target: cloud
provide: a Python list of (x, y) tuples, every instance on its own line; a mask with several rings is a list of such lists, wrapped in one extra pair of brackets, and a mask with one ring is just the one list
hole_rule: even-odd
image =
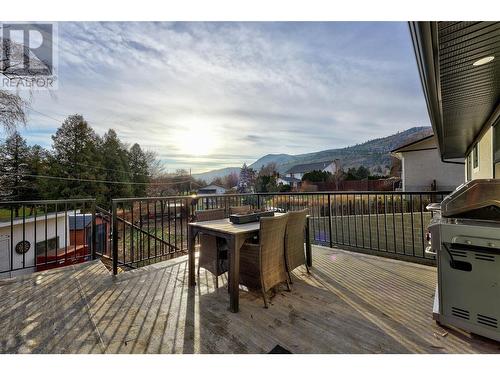
[[(36, 94), (32, 107), (53, 119), (31, 112), (29, 128), (25, 133), (29, 141), (42, 143), (47, 131), (54, 131), (60, 125), (52, 118), (61, 119), (72, 113), (81, 113), (100, 134), (113, 127), (126, 142), (136, 142), (159, 153), (170, 169), (192, 167), (194, 172), (252, 161), (266, 153), (298, 153), (345, 146), (414, 126), (429, 124), (406, 24), (402, 23), (313, 22), (309, 23), (59, 23), (59, 88), (55, 95)], [(179, 141), (179, 137), (194, 137), (200, 133), (213, 144), (208, 155), (196, 156), (196, 150), (189, 150), (189, 142)], [(50, 137), (46, 137), (46, 145), (50, 145)]]

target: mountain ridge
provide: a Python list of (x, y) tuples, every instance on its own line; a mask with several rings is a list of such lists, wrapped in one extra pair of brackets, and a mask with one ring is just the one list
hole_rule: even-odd
[[(419, 139), (432, 134), (432, 127), (421, 126), (419, 127), (413, 127), (403, 131), (392, 134), (388, 136), (374, 139), (358, 144), (341, 148), (324, 150), (296, 155), (286, 154), (266, 154), (248, 166), (257, 170), (263, 166), (273, 162), (277, 164), (278, 172), (283, 173), (295, 165), (339, 159), (342, 167), (345, 169), (362, 165), (370, 169), (373, 173), (382, 174), (388, 173), (391, 165), (391, 160), (390, 151), (402, 145)], [(217, 177), (223, 177), (233, 172), (239, 173), (240, 167), (228, 167), (211, 171), (192, 175), (198, 178), (210, 182)]]

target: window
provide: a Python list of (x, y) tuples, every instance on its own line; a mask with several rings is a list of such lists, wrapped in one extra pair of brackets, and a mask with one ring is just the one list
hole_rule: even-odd
[(500, 178), (500, 124), (497, 124), (493, 129), (493, 154), (494, 174), (494, 178)]
[(58, 248), (59, 238), (60, 237), (56, 237), (52, 238), (46, 240), (48, 241), (42, 240), (44, 241), (37, 242), (35, 247), (36, 249), (36, 256), (45, 256), (45, 246), (47, 243), (47, 253), (49, 256), (51, 251), (56, 252), (54, 251)]
[(472, 163), (471, 159), (472, 159), (471, 153), (470, 152), (466, 159), (466, 181), (470, 181), (472, 177)]
[(478, 168), (479, 164), (478, 149), (478, 144), (476, 144), (473, 149), (473, 169)]

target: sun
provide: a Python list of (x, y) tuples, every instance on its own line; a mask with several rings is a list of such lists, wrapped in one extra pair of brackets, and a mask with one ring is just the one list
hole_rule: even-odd
[(219, 138), (216, 134), (215, 129), (207, 124), (193, 122), (186, 125), (182, 128), (177, 130), (173, 136), (174, 140), (174, 144), (180, 153), (195, 156), (206, 156), (215, 152), (220, 145), (221, 140)]

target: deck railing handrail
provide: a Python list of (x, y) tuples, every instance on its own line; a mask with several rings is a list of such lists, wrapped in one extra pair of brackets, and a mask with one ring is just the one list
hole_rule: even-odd
[(15, 205), (15, 204), (20, 205), (18, 204), (25, 205), (32, 205), (37, 204), (35, 205), (54, 204), (74, 203), (91, 202), (96, 202), (96, 198), (78, 198), (76, 199), (69, 199), (47, 200), (30, 200), (18, 201), (4, 200), (0, 200), (0, 205), (6, 205), (10, 204)]
[(138, 226), (122, 218), (118, 217), (117, 216), (117, 220), (135, 229), (141, 233), (151, 238), (156, 240), (161, 243), (173, 249), (178, 250), (180, 249), (157, 236), (150, 233), (144, 230)]
[[(118, 265), (134, 268), (184, 253), (187, 247), (188, 225), (194, 218), (195, 211), (223, 207), (228, 215), (230, 206), (249, 204), (258, 209), (269, 209), (281, 211), (308, 208), (310, 212), (310, 236), (313, 243), (332, 247), (339, 246), (354, 250), (431, 264), (435, 261), (424, 252), (427, 244), (425, 232), (433, 213), (425, 209), (428, 203), (441, 201), (448, 191), (324, 191), (318, 192), (278, 192), (180, 195), (170, 196), (112, 199), (110, 211), (97, 206), (94, 198), (47, 200), (0, 201), (0, 208), (4, 208), (0, 235), (1, 245), (10, 249), (8, 266), (0, 264), (0, 274), (27, 269), (45, 269), (67, 261), (72, 255), (78, 261), (110, 256), (113, 261), (113, 272), (117, 272)], [(69, 217), (76, 214), (92, 214), (91, 233), (85, 232), (83, 240), (85, 253), (80, 255), (80, 250), (67, 227), (63, 232), (61, 226), (69, 227)], [(32, 241), (32, 255), (21, 255), (25, 240)], [(57, 241), (60, 248), (62, 235), (64, 256), (56, 249), (53, 258), (51, 241)], [(40, 250), (38, 245), (47, 247), (45, 257), (37, 256)], [(100, 223), (98, 243), (96, 241), (96, 218)], [(14, 254), (14, 245), (20, 248)]]
[(301, 192), (266, 192), (244, 193), (207, 194), (176, 195), (170, 196), (139, 197), (137, 197), (112, 199), (112, 202), (121, 203), (139, 201), (155, 201), (169, 199), (194, 199), (202, 197), (207, 198), (222, 197), (258, 196), (281, 195), (288, 196), (299, 195), (327, 195), (325, 194), (346, 195), (358, 194), (367, 195), (387, 195), (402, 194), (407, 195), (424, 194), (447, 195), (451, 191), (443, 190), (438, 191), (362, 191), (323, 191)]
[[(329, 246), (342, 246), (353, 250), (367, 252), (429, 264), (433, 264), (434, 260), (425, 254), (426, 241), (425, 237), (426, 227), (433, 214), (425, 209), (428, 202), (440, 202), (449, 191), (323, 191), (319, 192), (276, 192), (213, 194), (202, 194), (112, 199), (112, 252), (114, 261), (113, 270), (117, 272), (118, 264), (131, 267), (140, 266), (144, 260), (163, 259), (166, 254), (157, 252), (157, 243), (138, 241), (137, 236), (141, 231), (149, 233), (152, 229), (156, 237), (167, 235), (167, 239), (161, 238), (161, 242), (165, 241), (174, 247), (174, 253), (184, 253), (187, 245), (187, 226), (194, 216), (196, 210), (219, 208), (225, 208), (228, 215), (230, 205), (252, 204), (255, 208), (267, 208), (277, 210), (291, 210), (306, 207), (310, 209), (311, 237), (314, 243)], [(133, 246), (143, 246), (139, 250)], [(137, 220), (133, 220), (134, 214)]]

